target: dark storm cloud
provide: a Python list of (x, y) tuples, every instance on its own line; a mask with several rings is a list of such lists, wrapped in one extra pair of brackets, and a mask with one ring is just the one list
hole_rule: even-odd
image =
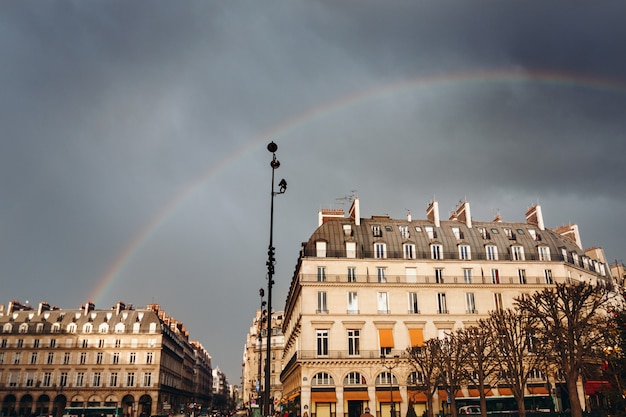
[[(288, 179), (288, 192), (276, 199), (277, 288), (275, 306), (282, 306), (301, 243), (313, 232), (319, 207), (346, 207), (346, 195), (360, 195), (363, 215), (384, 214), (422, 218), (429, 199), (438, 198), (443, 218), (460, 199), (468, 197), (477, 220), (490, 220), (497, 211), (507, 220), (523, 220), (524, 209), (539, 200), (550, 228), (569, 222), (579, 223), (584, 245), (604, 247), (610, 260), (623, 258), (626, 167), (621, 161), (626, 145), (626, 59), (623, 3), (546, 2), (466, 2), (358, 1), (257, 2), (169, 1), (8, 1), (0, 3), (0, 124), (2, 128), (0, 146), (0, 299), (42, 300), (72, 309), (96, 295), (101, 309), (121, 300), (140, 306), (157, 301), (207, 348), (232, 382), (237, 384), (244, 338), (259, 302), (257, 289), (265, 285), (265, 262), (269, 225), (270, 157), (264, 144), (276, 139), (281, 166), (276, 175)], [(125, 251), (127, 256), (109, 285), (100, 295), (93, 292)], [(143, 230), (150, 232), (133, 247)]]

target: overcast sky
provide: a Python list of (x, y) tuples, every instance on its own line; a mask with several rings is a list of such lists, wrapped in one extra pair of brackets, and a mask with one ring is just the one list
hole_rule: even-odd
[(552, 1), (205, 1), (49, 1), (7, 0), (0, 2), (0, 304), (15, 299), (35, 305), (42, 301), (71, 310), (91, 300), (102, 310), (122, 301), (141, 309), (153, 301), (186, 325), (193, 339), (202, 342), (232, 384), (239, 384), (245, 338), (260, 300), (258, 289), (266, 286), (266, 261), (269, 236), (271, 173), (268, 141), (278, 143), (276, 180), (287, 179), (288, 192), (275, 198), (274, 240), (277, 259), (273, 305), (282, 310), (301, 244), (315, 231), (319, 208), (348, 208), (347, 196), (359, 195), (362, 217), (383, 214), (402, 219), (410, 209), (414, 219), (424, 219), (427, 204), (435, 198), (445, 220), (461, 198), (470, 201), (475, 221), (490, 221), (499, 212), (505, 221), (525, 221), (524, 210), (539, 201), (547, 228), (576, 222), (585, 247), (602, 246), (610, 262), (623, 262), (626, 244), (626, 163), (626, 3), (621, 1), (590, 2)]

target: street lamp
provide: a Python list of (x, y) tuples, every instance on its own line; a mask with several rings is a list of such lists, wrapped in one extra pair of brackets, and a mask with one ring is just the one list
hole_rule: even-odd
[(256, 388), (257, 392), (257, 404), (261, 405), (260, 404), (261, 400), (261, 391), (262, 369), (262, 362), (263, 354), (262, 337), (263, 323), (266, 318), (265, 310), (264, 310), (266, 303), (263, 299), (264, 295), (264, 288), (259, 288), (259, 294), (261, 298), (261, 312), (259, 321), (258, 342), (259, 347), (258, 370), (258, 376)]
[(279, 194), (283, 194), (286, 190), (287, 184), (283, 178), (279, 183), (279, 191), (276, 192), (274, 186), (274, 172), (281, 165), (277, 159), (275, 153), (279, 147), (272, 141), (267, 146), (268, 151), (272, 153), (272, 160), (270, 163), (272, 170), (271, 183), (270, 233), (268, 252), (268, 260), (266, 264), (268, 272), (267, 314), (268, 325), (267, 328), (267, 338), (266, 359), (265, 378), (263, 402), (263, 408), (264, 416), (270, 416), (270, 386), (271, 356), (272, 313), (272, 292), (275, 258), (275, 249), (273, 246), (273, 223), (274, 197)]
[(395, 403), (393, 400), (393, 375), (391, 371), (398, 366), (400, 358), (397, 354), (393, 356), (392, 361), (387, 361), (386, 355), (382, 354), (380, 358), (381, 360), (381, 364), (384, 368), (388, 370), (390, 378), (389, 377), (390, 389), (389, 388), (390, 396), (390, 403), (391, 401), (390, 410), (390, 417), (395, 417)]

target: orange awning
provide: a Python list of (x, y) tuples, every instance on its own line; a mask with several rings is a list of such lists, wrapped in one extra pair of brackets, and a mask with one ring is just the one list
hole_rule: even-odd
[(312, 391), (311, 394), (311, 401), (313, 402), (326, 403), (332, 403), (336, 402), (336, 393), (333, 391), (327, 392), (329, 391), (320, 391), (322, 392), (316, 391)]
[(408, 392), (410, 400), (415, 403), (422, 403), (427, 402), (427, 398), (426, 394), (422, 391), (412, 390), (408, 391)]
[[(394, 403), (403, 401), (400, 394), (399, 391), (392, 391), (390, 396), (390, 391), (376, 391), (376, 395), (378, 402), (385, 403), (394, 402)], [(392, 397), (393, 401), (391, 399)]]
[(438, 394), (439, 398), (440, 401), (444, 401), (448, 398), (447, 391), (445, 390), (438, 390)]
[(499, 395), (504, 396), (508, 396), (513, 395), (511, 388), (505, 387), (498, 387), (498, 389)]
[(345, 391), (344, 389), (343, 395), (343, 399), (346, 400), (354, 400), (369, 401), (369, 396), (367, 391)]
[(379, 329), (379, 333), (380, 345), (381, 348), (393, 348), (394, 346), (394, 341), (393, 336), (392, 329)]
[(584, 392), (588, 395), (592, 395), (600, 393), (606, 390), (612, 388), (609, 382), (605, 380), (589, 380), (584, 382)]
[(537, 386), (535, 387), (528, 387), (529, 393), (532, 395), (544, 395), (549, 394), (549, 393), (548, 389), (544, 386)]
[(478, 389), (468, 389), (468, 396), (471, 397), (479, 397), (480, 395), (480, 390)]
[(411, 346), (415, 346), (420, 347), (424, 346), (424, 344), (423, 329), (419, 328), (415, 328), (417, 329), (409, 329), (410, 338)]

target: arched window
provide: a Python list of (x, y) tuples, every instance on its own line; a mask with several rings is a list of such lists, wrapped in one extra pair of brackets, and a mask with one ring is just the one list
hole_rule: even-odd
[(117, 323), (115, 327), (115, 333), (124, 333), (125, 329), (125, 327), (124, 323), (120, 322), (121, 323)]
[(77, 327), (76, 323), (69, 323), (67, 327), (67, 332), (70, 333), (76, 333)]
[(51, 327), (51, 332), (54, 333), (60, 333), (60, 323), (53, 323)]
[(3, 333), (11, 333), (12, 331), (12, 324), (10, 323), (5, 323), (3, 327)]
[(344, 385), (365, 385), (366, 381), (364, 377), (358, 372), (351, 372), (346, 375), (346, 376), (344, 380)]
[(27, 333), (29, 328), (29, 325), (26, 323), (21, 323), (19, 327), (19, 333)]
[(311, 383), (313, 385), (334, 385), (334, 381), (331, 375), (327, 373), (323, 372), (320, 372), (313, 377)]
[(109, 329), (109, 327), (107, 323), (101, 323), (99, 327), (99, 333), (108, 333)]
[(381, 386), (398, 385), (398, 382), (396, 377), (390, 372), (387, 371), (379, 373), (376, 379), (376, 384), (377, 386)]
[(83, 327), (83, 332), (86, 333), (91, 333), (93, 331), (93, 327), (92, 323), (85, 323)]

